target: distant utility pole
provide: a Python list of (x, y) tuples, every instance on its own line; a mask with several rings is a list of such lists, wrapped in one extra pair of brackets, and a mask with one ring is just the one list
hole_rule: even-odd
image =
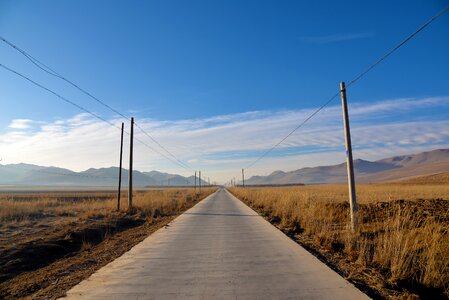
[(132, 186), (133, 166), (133, 135), (134, 129), (133, 131), (134, 125), (134, 119), (132, 116), (131, 120), (130, 137), (130, 145), (129, 164), (129, 178), (128, 197), (128, 208), (131, 209), (132, 207)]
[(124, 124), (122, 121), (121, 128), (121, 136), (120, 149), (119, 168), (119, 178), (118, 185), (117, 204), (117, 211), (121, 210), (120, 209), (121, 188), (122, 167), (122, 163), (123, 147), (123, 138), (124, 128)]
[(234, 186), (237, 186), (235, 177), (234, 176), (233, 183), (234, 181)]
[(194, 181), (194, 185), (195, 193), (197, 188), (196, 181), (196, 177), (197, 173), (195, 170)]
[(201, 171), (199, 171), (199, 191), (201, 194)]
[(345, 83), (341, 81), (340, 86), (342, 103), (342, 107), (345, 137), (346, 149), (347, 172), (348, 178), (348, 184), (349, 192), (351, 224), (351, 228), (354, 233), (357, 229), (358, 225), (357, 214), (356, 191), (355, 186), (355, 179), (353, 165), (352, 146), (351, 141), (349, 120), (347, 103)]
[(208, 177), (208, 184), (210, 187), (210, 177)]
[(242, 179), (243, 187), (245, 187), (245, 181), (244, 170), (242, 167)]

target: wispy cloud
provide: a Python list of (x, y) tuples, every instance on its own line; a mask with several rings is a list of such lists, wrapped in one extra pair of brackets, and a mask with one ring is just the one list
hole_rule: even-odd
[(31, 127), (32, 120), (28, 119), (16, 119), (12, 120), (8, 127), (14, 129), (27, 129)]
[(352, 40), (367, 38), (375, 36), (376, 35), (372, 32), (363, 32), (359, 33), (339, 33), (330, 35), (318, 36), (305, 36), (298, 38), (302, 41), (308, 43), (324, 44)]
[[(201, 169), (216, 180), (227, 180), (232, 174), (248, 164), (268, 149), (294, 128), (314, 110), (312, 109), (281, 111), (258, 111), (218, 116), (208, 118), (171, 121), (148, 119), (139, 119), (139, 124), (173, 153), (196, 169)], [(416, 98), (394, 99), (367, 104), (363, 103), (352, 103), (350, 109), (351, 125), (355, 156), (366, 159), (378, 159), (386, 156), (409, 153), (437, 148), (449, 147), (449, 121), (435, 113), (449, 105), (449, 97)], [(120, 131), (85, 114), (79, 114), (69, 119), (46, 123), (36, 121), (12, 122), (22, 128), (10, 126), (10, 130), (0, 136), (1, 155), (6, 163), (26, 162), (44, 165), (54, 165), (79, 170), (95, 167), (105, 167), (117, 164), (118, 158)], [(337, 105), (328, 107), (287, 140), (277, 149), (248, 172), (248, 175), (265, 174), (278, 169), (291, 170), (303, 167), (339, 163), (344, 160), (344, 143), (342, 129), (341, 107)], [(146, 171), (154, 169), (190, 175), (169, 161), (135, 141), (135, 168)], [(149, 138), (136, 130), (135, 136), (161, 151)], [(112, 118), (111, 122), (119, 124), (120, 120)], [(125, 146), (129, 143), (128, 136), (125, 135)], [(128, 157), (127, 146), (123, 157)], [(27, 131), (20, 124), (25, 124)]]

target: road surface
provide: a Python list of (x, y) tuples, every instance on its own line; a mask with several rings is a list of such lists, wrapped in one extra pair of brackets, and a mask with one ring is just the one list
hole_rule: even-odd
[(96, 272), (91, 277), (77, 285), (68, 292), (69, 299), (246, 299), (368, 299), (368, 297), (297, 244), (224, 189), (221, 189), (180, 216), (166, 227), (156, 232), (122, 256)]

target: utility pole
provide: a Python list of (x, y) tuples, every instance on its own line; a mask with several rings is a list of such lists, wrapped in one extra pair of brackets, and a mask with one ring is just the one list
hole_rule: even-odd
[(201, 194), (201, 171), (199, 171), (199, 191)]
[(123, 138), (124, 128), (124, 124), (122, 121), (121, 128), (121, 136), (120, 149), (119, 168), (119, 180), (118, 185), (117, 204), (117, 211), (121, 210), (120, 209), (121, 188), (122, 167), (122, 163), (123, 147)]
[(131, 209), (132, 207), (132, 186), (133, 166), (133, 135), (134, 129), (133, 131), (134, 125), (134, 119), (132, 116), (131, 120), (130, 137), (130, 147), (129, 166), (129, 177), (128, 196), (128, 208)]
[(208, 184), (210, 187), (210, 177), (208, 177)]
[(195, 170), (194, 181), (194, 185), (195, 193), (197, 188), (196, 181), (196, 177), (197, 173)]
[(245, 186), (245, 179), (244, 174), (244, 170), (242, 167), (242, 177), (243, 189)]
[(348, 111), (346, 93), (345, 83), (341, 81), (340, 86), (342, 103), (342, 107), (344, 127), (346, 150), (347, 171), (348, 179), (349, 196), (350, 204), (351, 227), (352, 233), (356, 231), (358, 226), (357, 213), (356, 193), (355, 184), (355, 180), (353, 164), (352, 148)]

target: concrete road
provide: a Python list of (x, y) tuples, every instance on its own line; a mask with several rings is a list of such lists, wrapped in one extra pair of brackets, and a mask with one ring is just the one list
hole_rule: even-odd
[(101, 269), (69, 291), (68, 298), (73, 299), (262, 299), (368, 299), (368, 297), (297, 244), (224, 189), (221, 189), (177, 218), (167, 227), (159, 230), (137, 245), (124, 255)]

